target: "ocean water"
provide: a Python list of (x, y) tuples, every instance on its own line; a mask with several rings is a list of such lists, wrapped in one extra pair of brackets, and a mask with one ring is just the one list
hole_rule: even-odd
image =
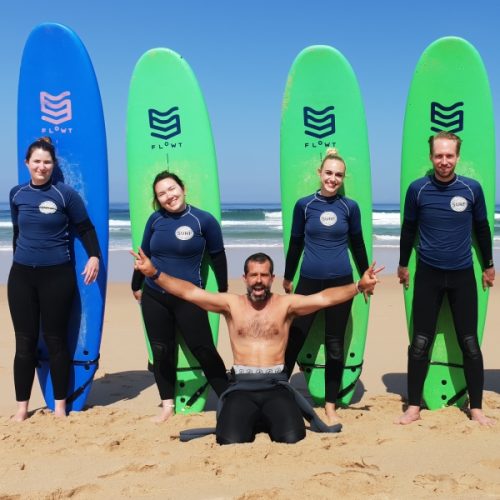
[[(222, 229), (226, 248), (279, 248), (283, 247), (282, 236), (282, 223), (281, 208), (279, 204), (222, 204)], [(400, 231), (399, 204), (375, 204), (372, 216), (373, 232), (373, 248), (398, 248)], [(131, 249), (130, 217), (127, 203), (111, 203), (109, 217), (110, 251), (127, 250)], [(12, 228), (8, 203), (0, 203), (0, 251), (10, 251), (12, 247)], [(495, 218), (494, 249), (500, 249), (500, 206), (496, 206)]]

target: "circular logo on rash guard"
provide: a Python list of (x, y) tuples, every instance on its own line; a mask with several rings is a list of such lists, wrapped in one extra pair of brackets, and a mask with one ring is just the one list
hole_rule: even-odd
[(175, 235), (177, 239), (182, 240), (187, 240), (191, 239), (194, 235), (193, 229), (188, 226), (181, 226), (176, 230)]
[(52, 214), (56, 212), (57, 211), (57, 207), (55, 203), (51, 201), (44, 201), (39, 205), (39, 209), (41, 213), (46, 214)]
[(450, 206), (453, 211), (457, 212), (461, 212), (465, 211), (468, 205), (467, 200), (464, 198), (460, 196), (456, 196), (451, 199)]
[(320, 218), (320, 222), (325, 226), (333, 226), (337, 221), (337, 217), (335, 213), (331, 211), (326, 211), (321, 214)]

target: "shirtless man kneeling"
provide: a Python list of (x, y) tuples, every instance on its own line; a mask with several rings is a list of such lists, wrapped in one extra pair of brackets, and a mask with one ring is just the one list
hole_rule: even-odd
[[(306, 296), (294, 294), (280, 295), (271, 293), (271, 287), (274, 279), (272, 259), (264, 253), (253, 254), (245, 260), (243, 279), (247, 288), (247, 295), (208, 292), (190, 283), (157, 271), (141, 249), (138, 254), (131, 252), (136, 259), (135, 267), (170, 293), (193, 303), (206, 310), (222, 314), (227, 322), (234, 362), (233, 370), (236, 380), (248, 380), (247, 374), (269, 374), (270, 378), (278, 378), (284, 369), (284, 357), (289, 334), (289, 329), (294, 317), (309, 314), (321, 309), (349, 300), (359, 293), (372, 296), (377, 280), (376, 275), (382, 268), (376, 269), (373, 263), (357, 283), (326, 289), (318, 293)], [(229, 389), (224, 397), (223, 405), (217, 420), (216, 437), (219, 444), (251, 442), (255, 439), (256, 425), (262, 424), (274, 442), (294, 443), (305, 438), (305, 427), (302, 415), (291, 391), (280, 382), (269, 388), (250, 390)], [(284, 382), (289, 378), (283, 374)]]

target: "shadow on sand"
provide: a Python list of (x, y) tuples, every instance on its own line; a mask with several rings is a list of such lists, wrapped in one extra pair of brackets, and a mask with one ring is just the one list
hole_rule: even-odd
[[(95, 380), (87, 402), (87, 406), (107, 406), (120, 401), (133, 399), (138, 396), (141, 392), (155, 383), (153, 374), (146, 370), (141, 371), (130, 371), (108, 374)], [(405, 399), (407, 390), (406, 385), (407, 378), (406, 373), (387, 373), (382, 376), (382, 380), (386, 387), (387, 393), (398, 395)], [(499, 369), (485, 370), (485, 377), (484, 390), (500, 393), (500, 370)], [(290, 380), (292, 386), (296, 389), (315, 407), (308, 390), (303, 373), (295, 373)], [(359, 403), (366, 392), (362, 380), (359, 379), (351, 403)], [(205, 411), (216, 411), (218, 399), (214, 392), (210, 390), (206, 404)]]
[(141, 392), (155, 383), (153, 374), (146, 370), (141, 371), (127, 371), (110, 374), (106, 374), (102, 377), (95, 379), (87, 402), (87, 406), (107, 406), (120, 401), (133, 399), (138, 396)]

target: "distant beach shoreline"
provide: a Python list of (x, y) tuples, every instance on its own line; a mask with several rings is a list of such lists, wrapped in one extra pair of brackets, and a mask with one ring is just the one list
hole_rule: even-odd
[[(238, 278), (242, 275), (244, 261), (250, 254), (262, 251), (267, 254), (273, 259), (275, 266), (275, 276), (282, 278), (284, 271), (284, 255), (282, 247), (264, 247), (260, 248), (257, 246), (250, 248), (227, 248), (228, 272), (229, 278)], [(132, 273), (132, 258), (128, 251), (124, 250), (112, 250), (109, 252), (108, 283), (121, 283), (130, 281)], [(398, 248), (376, 248), (374, 251), (374, 259), (378, 264), (386, 266), (382, 274), (395, 274), (399, 256), (399, 252)], [(4, 251), (0, 253), (0, 284), (6, 284), (7, 282), (12, 260), (12, 252), (8, 251)]]
[[(258, 246), (249, 248), (226, 248), (228, 264), (228, 274), (231, 279), (239, 278), (242, 274), (244, 261), (250, 254), (262, 251), (267, 254), (273, 259), (275, 266), (275, 275), (280, 278), (283, 276), (285, 259), (284, 258), (283, 247), (264, 247), (260, 248)], [(111, 250), (109, 253), (108, 283), (122, 283), (130, 281), (132, 273), (132, 258), (127, 250)], [(373, 250), (373, 259), (380, 265), (386, 266), (381, 274), (388, 275), (396, 275), (399, 257), (399, 247), (375, 247)], [(0, 253), (0, 284), (6, 284), (12, 260), (12, 252), (4, 251)], [(494, 261), (500, 266), (500, 249), (494, 250)]]

